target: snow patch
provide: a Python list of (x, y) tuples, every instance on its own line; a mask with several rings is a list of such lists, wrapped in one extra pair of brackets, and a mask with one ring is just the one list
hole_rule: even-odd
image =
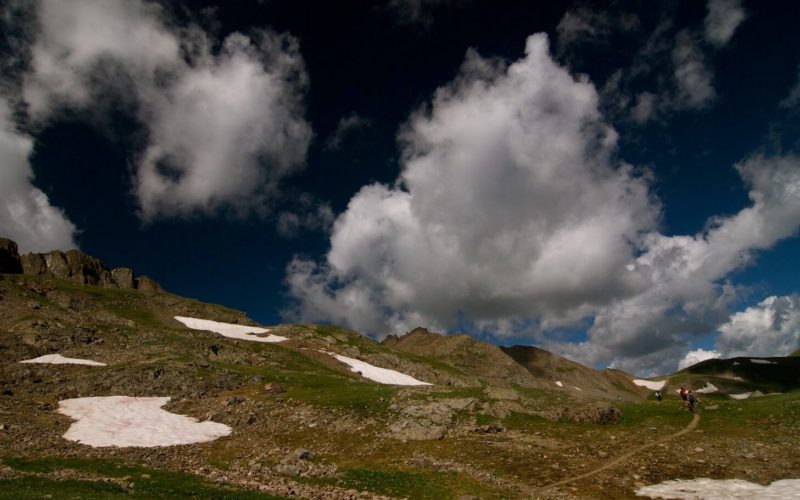
[(217, 333), (226, 337), (258, 342), (275, 343), (289, 340), (285, 337), (272, 334), (265, 337), (252, 334), (268, 333), (269, 329), (258, 327), (226, 323), (209, 320), (178, 316), (173, 317), (189, 328), (199, 330), (211, 331)]
[(71, 358), (65, 357), (59, 354), (51, 354), (40, 356), (36, 358), (20, 361), (20, 363), (35, 363), (58, 364), (73, 364), (93, 366), (106, 366), (106, 363), (103, 363), (87, 359)]
[(581, 391), (582, 393), (582, 389), (576, 386), (574, 386), (572, 387), (578, 391)]
[(556, 381), (555, 384), (559, 387), (563, 387), (563, 385), (561, 381)]
[(637, 379), (632, 381), (635, 385), (640, 386), (646, 387), (652, 390), (661, 390), (666, 384), (667, 380), (656, 381), (652, 381)]
[(751, 363), (760, 364), (777, 364), (777, 362), (761, 359), (751, 359), (749, 360)]
[(726, 480), (716, 480), (704, 478), (689, 480), (669, 480), (659, 484), (642, 487), (636, 491), (637, 496), (644, 496), (653, 498), (719, 500), (732, 499), (779, 499), (800, 498), (800, 479), (789, 479), (776, 481), (769, 485), (765, 486), (738, 479)]
[(168, 412), (160, 408), (171, 399), (167, 397), (143, 397), (112, 396), (108, 397), (88, 397), (63, 400), (59, 404), (58, 412), (77, 420), (62, 437), (66, 439), (95, 447), (115, 446), (120, 447), (158, 447), (206, 442), (230, 434), (231, 428), (224, 424), (212, 422), (199, 422), (193, 418)]
[(707, 382), (705, 386), (702, 388), (695, 391), (695, 392), (704, 394), (717, 392), (719, 389), (714, 385), (709, 382)]
[(750, 392), (745, 392), (747, 393), (735, 394), (729, 394), (729, 397), (738, 400), (743, 400), (748, 398), (753, 394)]
[(349, 365), (352, 372), (358, 373), (365, 378), (369, 379), (382, 384), (393, 385), (421, 386), (426, 385), (433, 385), (419, 380), (410, 376), (394, 370), (377, 367), (368, 363), (356, 359), (325, 351), (319, 351), (332, 356), (343, 363)]

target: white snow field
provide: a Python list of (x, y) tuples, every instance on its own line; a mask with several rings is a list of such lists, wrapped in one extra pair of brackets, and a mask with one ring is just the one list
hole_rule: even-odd
[(287, 340), (286, 337), (271, 334), (265, 337), (252, 334), (268, 333), (269, 329), (257, 327), (226, 323), (209, 320), (178, 316), (173, 317), (189, 328), (199, 330), (211, 331), (217, 333), (226, 337), (251, 341), (270, 343), (275, 343)]
[(667, 380), (655, 381), (651, 381), (638, 379), (634, 379), (632, 382), (638, 386), (646, 387), (652, 390), (661, 390), (666, 384)]
[(319, 351), (332, 356), (343, 363), (349, 365), (352, 372), (359, 373), (366, 378), (382, 384), (393, 385), (419, 386), (432, 385), (432, 384), (418, 380), (410, 376), (394, 370), (377, 367), (363, 361), (326, 351)]
[(170, 397), (143, 397), (111, 396), (77, 398), (60, 401), (58, 412), (77, 420), (62, 437), (66, 439), (95, 447), (156, 447), (198, 443), (211, 441), (231, 433), (231, 428), (224, 424), (212, 422), (199, 422), (193, 418), (164, 411), (161, 407), (169, 401)]
[(776, 362), (768, 360), (760, 359), (751, 359), (749, 360), (751, 363), (760, 364), (777, 364)]
[(705, 386), (702, 388), (695, 391), (695, 392), (704, 394), (717, 392), (719, 389), (714, 385), (709, 382), (707, 382)]
[(689, 480), (671, 480), (658, 484), (643, 487), (636, 491), (636, 495), (654, 498), (705, 500), (747, 499), (800, 499), (800, 480), (790, 479), (776, 481), (767, 486), (760, 485), (737, 479), (727, 480), (716, 480), (704, 478)]
[(20, 361), (20, 363), (35, 363), (58, 364), (73, 364), (93, 366), (106, 366), (106, 363), (103, 363), (87, 359), (71, 358), (65, 357), (59, 354), (51, 354), (40, 356), (36, 358)]
[(751, 392), (745, 392), (747, 393), (735, 394), (729, 394), (729, 397), (734, 399), (741, 400), (749, 398), (752, 394)]
[(559, 387), (563, 387), (563, 385), (561, 381), (556, 381), (555, 384)]

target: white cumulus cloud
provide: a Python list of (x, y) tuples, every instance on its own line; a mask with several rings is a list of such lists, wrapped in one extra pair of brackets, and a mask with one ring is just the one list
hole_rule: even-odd
[(746, 13), (742, 6), (741, 0), (709, 0), (707, 7), (708, 11), (704, 23), (705, 29), (704, 34), (707, 41), (715, 45), (720, 46), (727, 44), (737, 28), (746, 19)]
[[(394, 186), (374, 184), (363, 187), (336, 220), (324, 263), (297, 258), (287, 268), (287, 284), (297, 303), (287, 317), (342, 323), (379, 336), (422, 325), (445, 330), (465, 328), (495, 337), (533, 335), (547, 347), (590, 365), (614, 366), (637, 373), (663, 373), (674, 369), (689, 349), (693, 336), (711, 333), (727, 320), (738, 289), (727, 281), (728, 274), (750, 263), (755, 253), (795, 234), (800, 223), (800, 159), (793, 156), (772, 157), (754, 156), (735, 166), (749, 190), (750, 205), (732, 215), (712, 218), (700, 234), (667, 236), (658, 232), (659, 202), (650, 194), (647, 177), (637, 176), (631, 167), (614, 159), (616, 133), (605, 124), (597, 109), (597, 92), (588, 81), (573, 78), (550, 58), (545, 35), (529, 37), (525, 57), (509, 65), (469, 53), (457, 78), (437, 91), (428, 107), (412, 115), (401, 133), (402, 172)], [(576, 344), (558, 342), (558, 327), (589, 324), (587, 341)]]
[(717, 347), (726, 357), (749, 356), (785, 356), (800, 348), (800, 295), (790, 295), (781, 297), (770, 296), (758, 304), (732, 315), (729, 320), (719, 327), (720, 335), (717, 340)]
[(39, 31), (32, 49), (31, 69), (25, 80), (23, 92), (32, 117), (41, 124), (64, 107), (90, 108), (109, 97), (133, 103), (139, 119), (146, 128), (149, 142), (137, 161), (134, 190), (143, 220), (231, 209), (237, 213), (265, 210), (281, 179), (302, 167), (312, 131), (302, 116), (302, 93), (308, 80), (295, 38), (268, 32), (229, 35), (216, 51), (205, 33), (196, 26), (175, 27), (159, 4), (139, 0), (73, 1), (43, 0), (39, 10)]
[(46, 195), (33, 185), (33, 173), (29, 160), (33, 143), (31, 138), (17, 130), (13, 122), (10, 108), (6, 100), (0, 97), (0, 237), (10, 238), (18, 243), (21, 252), (42, 252), (57, 249), (68, 249), (75, 248), (74, 236), (77, 228), (66, 216), (63, 210), (51, 205)]
[[(589, 334), (589, 341), (576, 345), (560, 346), (563, 352), (588, 363), (606, 363), (635, 372), (651, 370), (662, 373), (674, 367), (674, 358), (686, 350), (686, 335), (709, 333), (728, 319), (730, 302), (736, 297), (736, 289), (724, 280), (729, 273), (748, 264), (756, 251), (769, 248), (779, 240), (795, 235), (800, 224), (800, 158), (793, 156), (769, 158), (756, 156), (735, 166), (748, 187), (751, 205), (730, 216), (712, 218), (704, 232), (693, 236), (669, 236), (653, 233), (646, 238), (634, 265), (636, 270), (646, 276), (649, 286), (642, 292), (597, 310)], [(717, 349), (727, 356), (727, 351), (718, 345)]]
[(695, 350), (689, 351), (678, 364), (678, 369), (683, 369), (708, 359), (720, 358), (721, 354), (717, 351), (712, 349), (707, 350), (699, 348)]
[(660, 207), (649, 195), (647, 182), (628, 167), (611, 161), (617, 134), (603, 122), (597, 109), (597, 93), (589, 82), (575, 79), (551, 60), (545, 35), (534, 35), (528, 39), (525, 57), (509, 66), (485, 59), (470, 51), (457, 78), (437, 91), (429, 108), (413, 114), (401, 135), (404, 166), (396, 187), (370, 184), (357, 193), (335, 223), (325, 264), (297, 260), (288, 268), (289, 290), (299, 299), (296, 317), (337, 321), (377, 334), (394, 333), (418, 324), (455, 327), (459, 321), (481, 322), (533, 316), (544, 322), (559, 323), (581, 317), (586, 309), (638, 291), (645, 284), (639, 273), (624, 269), (634, 258), (635, 242), (655, 226)]

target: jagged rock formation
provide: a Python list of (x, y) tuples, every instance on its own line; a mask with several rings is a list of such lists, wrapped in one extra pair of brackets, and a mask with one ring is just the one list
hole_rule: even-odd
[(5, 238), (0, 238), (0, 273), (22, 273), (22, 267), (19, 260), (17, 244), (13, 241)]
[(108, 288), (123, 288), (138, 289), (146, 291), (162, 291), (162, 287), (153, 279), (146, 276), (134, 277), (133, 271), (129, 268), (117, 268), (109, 270), (100, 259), (85, 254), (77, 250), (71, 250), (64, 252), (57, 250), (46, 253), (30, 253), (19, 256), (17, 243), (9, 239), (0, 238), (0, 272), (11, 274), (22, 274), (39, 275), (48, 274), (80, 283)]

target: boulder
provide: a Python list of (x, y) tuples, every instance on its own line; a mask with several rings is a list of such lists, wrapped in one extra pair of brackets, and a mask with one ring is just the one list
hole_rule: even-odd
[(122, 267), (111, 270), (112, 279), (118, 288), (127, 289), (134, 289), (135, 281), (132, 269)]
[(17, 274), (22, 273), (22, 267), (16, 242), (5, 238), (0, 238), (0, 273), (4, 273)]
[(50, 273), (58, 277), (67, 279), (70, 275), (70, 269), (66, 257), (62, 251), (55, 250), (43, 255), (43, 257), (46, 263), (47, 269)]
[(87, 255), (77, 250), (71, 250), (66, 253), (66, 258), (69, 269), (69, 275), (71, 280), (84, 284), (103, 286), (114, 286), (114, 281), (111, 274), (102, 262), (98, 258)]
[(47, 273), (47, 264), (42, 254), (36, 253), (29, 253), (21, 256), (21, 262), (24, 275), (25, 274), (41, 275)]
[(144, 291), (163, 291), (162, 287), (154, 280), (147, 276), (141, 276), (135, 279), (135, 288)]
[(279, 383), (269, 383), (264, 386), (264, 390), (267, 394), (274, 395), (285, 393), (287, 390), (285, 386)]

